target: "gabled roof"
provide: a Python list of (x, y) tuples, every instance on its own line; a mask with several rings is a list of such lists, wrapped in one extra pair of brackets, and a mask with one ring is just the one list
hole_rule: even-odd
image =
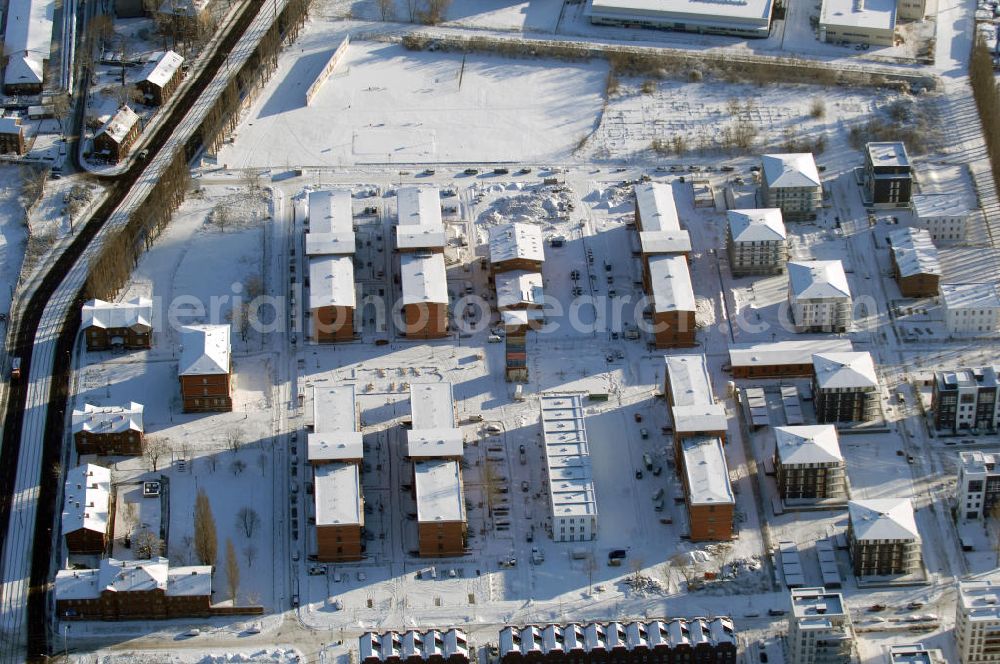
[(683, 466), (689, 495), (689, 503), (694, 505), (711, 504), (733, 504), (735, 500), (728, 473), (728, 468), (721, 440), (715, 437), (690, 437), (681, 442)]
[(3, 116), (5, 117), (0, 117), (0, 134), (13, 134), (22, 135), (24, 131), (24, 127), (21, 124), (21, 119), (18, 117)]
[(648, 268), (650, 280), (650, 291), (653, 301), (654, 313), (662, 313), (676, 311), (696, 311), (696, 302), (687, 261), (683, 255), (678, 254), (656, 255), (648, 258)]
[(852, 352), (822, 353), (813, 356), (813, 362), (817, 385), (822, 389), (853, 388), (861, 388), (878, 387), (879, 383), (873, 359), (869, 352), (859, 351)]
[(158, 55), (155, 59), (149, 62), (143, 72), (143, 80), (161, 88), (167, 84), (184, 62), (184, 58), (172, 50), (168, 50)]
[(667, 184), (658, 182), (651, 182), (635, 185), (636, 206), (641, 220), (641, 230), (651, 232), (676, 232), (681, 231), (679, 219), (671, 186)]
[(346, 255), (323, 255), (309, 257), (309, 308), (312, 310), (330, 306), (352, 308), (356, 308), (356, 289), (353, 257)]
[(900, 498), (857, 500), (848, 502), (848, 510), (855, 540), (861, 541), (880, 540), (896, 540), (917, 541), (921, 540), (915, 521), (911, 500)]
[(840, 260), (821, 260), (817, 261), (789, 261), (787, 267), (789, 278), (789, 287), (795, 299), (799, 300), (841, 298), (850, 298), (851, 294), (846, 275)]
[(891, 250), (901, 277), (905, 277), (917, 275), (942, 275), (942, 271), (937, 250), (928, 231), (924, 229), (907, 227), (895, 230), (888, 235), (891, 245)]
[(540, 226), (527, 223), (512, 223), (490, 228), (489, 234), (489, 251), (490, 261), (494, 264), (512, 260), (524, 260), (535, 261), (540, 263), (544, 261), (544, 245)]
[(402, 301), (404, 305), (424, 303), (431, 303), (448, 304), (447, 280), (444, 257), (440, 252), (431, 255), (409, 254), (403, 254), (400, 258), (400, 267), (402, 291)]
[(815, 425), (811, 426), (797, 426), (775, 427), (774, 431), (776, 440), (777, 451), (782, 464), (793, 465), (816, 463), (830, 463), (843, 462), (843, 457), (840, 451), (839, 442), (836, 429), (833, 425)]
[(139, 121), (139, 117), (129, 106), (125, 105), (120, 108), (95, 134), (95, 138), (102, 134), (106, 134), (114, 143), (121, 143), (125, 138), (129, 132)]
[(786, 188), (817, 187), (822, 184), (812, 153), (787, 153), (785, 154), (773, 154), (761, 156), (765, 183), (769, 188)]
[(981, 283), (951, 283), (939, 285), (939, 291), (946, 310), (973, 309), (1000, 309), (1000, 294), (997, 290), (997, 285), (991, 281)]
[(68, 471), (66, 477), (62, 518), (63, 535), (84, 529), (101, 533), (106, 533), (108, 527), (111, 483), (110, 469), (91, 464), (84, 464)]
[(544, 296), (542, 275), (540, 273), (521, 270), (498, 273), (495, 278), (497, 297), (497, 307), (501, 309), (509, 308), (540, 307), (544, 305)]
[(967, 201), (964, 195), (946, 194), (915, 194), (911, 196), (911, 208), (918, 219), (924, 219), (930, 217), (966, 217), (973, 211), (973, 207)]
[(115, 328), (130, 328), (141, 331), (152, 329), (152, 299), (140, 297), (126, 302), (116, 303), (95, 299), (84, 304), (82, 311), (82, 329), (93, 327), (104, 329)]
[(757, 209), (728, 210), (727, 216), (731, 236), (734, 242), (767, 242), (782, 241), (786, 239), (786, 232), (780, 208)]
[(443, 247), (446, 241), (445, 229), (442, 221), (439, 189), (435, 187), (410, 187), (400, 187), (397, 192), (397, 201), (398, 223), (396, 227), (397, 249), (429, 249)]
[(28, 51), (10, 55), (4, 74), (4, 85), (42, 85), (44, 76), (44, 67), (42, 59)]
[(83, 432), (101, 434), (115, 434), (130, 431), (143, 432), (143, 421), (144, 405), (131, 401), (127, 406), (97, 406), (85, 403), (83, 410), (74, 409), (72, 413), (72, 433)]
[(231, 368), (230, 325), (195, 325), (181, 327), (181, 353), (179, 363), (179, 375), (211, 375), (228, 374)]
[(127, 561), (110, 558), (101, 560), (99, 569), (74, 570), (66, 569), (58, 571), (55, 581), (56, 600), (79, 599), (96, 599), (104, 592), (140, 592), (161, 589), (168, 596), (212, 596), (212, 566), (198, 566), (170, 567), (167, 558), (158, 557), (147, 560), (137, 560)]
[(6, 27), (4, 37), (5, 54), (10, 57), (4, 76), (4, 85), (31, 84), (41, 84), (43, 80), (43, 62), (50, 57), (55, 2), (51, 0), (9, 0), (6, 13)]

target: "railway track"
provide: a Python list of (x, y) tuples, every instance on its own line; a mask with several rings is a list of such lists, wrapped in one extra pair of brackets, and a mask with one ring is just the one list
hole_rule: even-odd
[[(199, 103), (203, 93), (227, 63), (232, 52), (264, 6), (273, 3), (263, 0), (248, 0), (192, 85), (183, 92), (180, 100), (157, 127), (147, 145), (148, 158), (136, 161), (126, 172), (113, 179), (106, 199), (92, 214), (74, 240), (54, 262), (17, 317), (17, 325), (9, 345), (9, 355), (22, 358), (21, 380), (10, 383), (3, 422), (4, 443), (0, 450), (0, 533), (9, 533), (26, 415), (38, 404), (30, 404), (32, 354), (46, 308), (85, 252), (172, 137), (180, 124)], [(84, 295), (81, 282), (57, 330), (51, 370), (46, 378), (49, 388), (37, 485), (29, 498), (36, 502), (27, 592), (26, 651), (22, 650), (20, 632), (4, 635), (6, 643), (0, 643), (0, 661), (39, 661), (49, 654), (50, 636), (49, 576), (54, 549), (53, 527), (61, 478), (52, 473), (63, 454), (65, 412), (68, 402), (71, 354), (80, 320), (80, 309)], [(184, 150), (189, 159), (200, 146), (200, 131), (195, 131), (183, 146), (172, 145), (170, 151)], [(1, 610), (10, 610), (12, 597), (2, 597)], [(2, 547), (10, 547), (13, 543), (6, 537)], [(10, 552), (4, 551), (1, 560), (8, 561)], [(6, 568), (3, 572), (4, 581), (9, 580)]]

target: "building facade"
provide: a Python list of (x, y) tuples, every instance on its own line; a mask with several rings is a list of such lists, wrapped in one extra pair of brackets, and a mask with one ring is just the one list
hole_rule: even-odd
[(761, 167), (762, 187), (762, 198), (767, 208), (780, 208), (784, 219), (794, 220), (815, 219), (816, 211), (822, 204), (822, 184), (812, 153), (763, 154)]
[(915, 218), (914, 222), (917, 227), (924, 229), (929, 233), (933, 242), (937, 244), (960, 244), (965, 242), (969, 223), (974, 211), (961, 197), (949, 194), (912, 194), (911, 199), (911, 209)]
[(846, 275), (841, 260), (825, 260), (823, 261), (791, 261), (787, 266), (789, 277), (788, 301), (791, 318), (797, 332), (844, 332), (850, 327), (852, 316), (852, 298)]
[(231, 395), (232, 373), (230, 335), (230, 325), (199, 325), (181, 327), (181, 353), (178, 367), (181, 394), (184, 412), (228, 412), (232, 410), (232, 399)]
[(94, 299), (83, 305), (81, 328), (89, 351), (109, 350), (113, 348), (134, 349), (151, 349), (153, 338), (152, 315), (152, 299), (140, 297), (126, 302), (115, 303)]
[(853, 351), (853, 344), (847, 339), (817, 339), (813, 340), (793, 339), (788, 341), (736, 343), (729, 345), (730, 369), (734, 378), (770, 378), (793, 377), (811, 377), (815, 375), (813, 356), (818, 353), (847, 352)]
[(112, 163), (118, 163), (126, 157), (131, 147), (140, 134), (141, 128), (140, 117), (127, 105), (121, 107), (95, 134), (93, 140), (93, 155)]
[(787, 257), (787, 245), (786, 232), (780, 208), (764, 209), (731, 210), (727, 212), (727, 224), (726, 247), (731, 273), (736, 277), (752, 275), (770, 275), (784, 273)]
[(312, 339), (319, 344), (354, 340), (356, 293), (354, 269), (354, 257), (356, 241), (353, 223), (353, 200), (349, 189), (310, 191), (308, 198), (308, 231), (305, 235), (305, 254), (308, 260), (309, 280), (309, 305)]
[(777, 475), (778, 493), (787, 504), (846, 503), (846, 485), (845, 464), (840, 449), (836, 428), (832, 425), (778, 427), (774, 429), (776, 441), (774, 463)]
[(1000, 458), (997, 454), (973, 451), (960, 453), (958, 475), (956, 486), (956, 513), (962, 521), (981, 520), (992, 516), (1000, 493), (1000, 469), (997, 464)]
[(19, 155), (25, 153), (24, 131), (20, 117), (0, 117), (0, 153), (10, 153)]
[(840, 593), (830, 592), (822, 587), (790, 589), (791, 609), (788, 621), (788, 660), (790, 664), (850, 664), (853, 660), (853, 650), (854, 634), (850, 614)]
[(558, 542), (589, 542), (597, 537), (598, 513), (582, 398), (579, 394), (545, 394), (540, 397), (540, 416), (547, 476), (551, 538)]
[(144, 431), (144, 405), (131, 401), (127, 406), (97, 406), (86, 403), (82, 409), (74, 409), (71, 418), (72, 432), (77, 453), (81, 455), (94, 454), (104, 456), (137, 456), (143, 453)]
[(158, 106), (163, 105), (173, 94), (182, 79), (184, 58), (172, 50), (167, 50), (148, 63), (142, 75), (142, 79), (136, 84), (148, 104)]
[(899, 20), (914, 21), (922, 21), (926, 12), (926, 0), (897, 0), (897, 17)]
[(857, 500), (849, 502), (848, 544), (855, 576), (891, 576), (912, 574), (922, 569), (921, 539), (915, 523), (912, 505), (908, 499), (885, 499)]
[(84, 464), (68, 471), (66, 477), (62, 518), (62, 527), (67, 553), (75, 554), (102, 555), (109, 545), (109, 531), (111, 527), (111, 474), (109, 469), (92, 464)]
[(867, 352), (850, 352), (846, 353), (824, 353), (814, 355), (814, 375), (813, 387), (816, 416), (819, 423), (858, 422), (871, 421), (879, 415), (880, 406), (879, 399), (880, 389), (878, 377), (872, 356)]
[(750, 0), (733, 8), (717, 8), (707, 7), (694, 0), (661, 0), (657, 2), (646, 0), (595, 0), (587, 5), (586, 13), (593, 24), (683, 31), (706, 34), (730, 35), (748, 38), (766, 38), (769, 34), (770, 22), (773, 6), (772, 0)]
[(404, 632), (366, 633), (359, 638), (359, 651), (361, 664), (470, 664), (470, 648), (468, 639), (464, 631), (453, 628), (448, 630), (431, 630), (424, 632), (409, 630)]
[(981, 579), (978, 580), (959, 581), (954, 634), (961, 664), (992, 664), (996, 662), (1000, 648), (1000, 583), (993, 579)]
[(894, 45), (896, 16), (896, 0), (823, 0), (819, 19), (818, 32), (820, 41), (835, 43), (844, 42), (888, 47)]
[(955, 434), (966, 431), (971, 432), (991, 432), (996, 431), (1000, 422), (1000, 399), (998, 399), (998, 379), (995, 367), (968, 368), (951, 371), (941, 371), (935, 373), (932, 391), (932, 410), (935, 428), (939, 431)]
[[(909, 207), (912, 195), (912, 173), (911, 164), (904, 144), (900, 142), (874, 142), (866, 144), (864, 174), (867, 199), (877, 208)], [(895, 0), (889, 0), (889, 4), (894, 4)]]
[(1000, 294), (998, 294), (996, 284), (992, 282), (980, 283), (940, 284), (939, 290), (945, 313), (945, 324), (950, 335), (960, 337), (989, 336), (995, 334), (1000, 326)]
[(443, 254), (435, 253), (418, 254), (408, 253), (402, 255), (400, 259), (404, 331), (407, 338), (418, 339), (442, 338), (448, 335), (448, 301), (447, 280)]
[(684, 439), (681, 444), (681, 473), (689, 522), (691, 541), (725, 541), (733, 538), (735, 499), (730, 480), (722, 440), (716, 437), (697, 436)]
[(940, 263), (938, 253), (929, 233), (925, 229), (911, 228), (903, 228), (891, 232), (888, 237), (891, 244), (890, 255), (894, 275), (901, 293), (905, 297), (921, 298), (938, 296), (939, 284), (943, 272)]

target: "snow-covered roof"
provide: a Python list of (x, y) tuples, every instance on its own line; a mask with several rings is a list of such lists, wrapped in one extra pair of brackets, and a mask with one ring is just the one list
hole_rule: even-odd
[(893, 645), (889, 647), (888, 658), (887, 664), (945, 664), (945, 660), (941, 649), (930, 649), (926, 647), (921, 643), (915, 644), (909, 644)]
[(693, 505), (716, 504), (734, 504), (735, 500), (730, 481), (722, 441), (716, 437), (699, 436), (683, 439), (681, 443), (684, 470), (688, 492), (688, 502)]
[(171, 50), (167, 50), (148, 63), (142, 75), (144, 81), (161, 88), (167, 84), (184, 62), (184, 58), (177, 53)]
[(66, 477), (63, 509), (62, 514), (62, 531), (66, 534), (83, 529), (105, 533), (108, 527), (111, 480), (110, 469), (91, 464), (84, 464), (68, 471)]
[(121, 143), (125, 138), (133, 127), (139, 122), (139, 117), (127, 104), (118, 109), (116, 113), (96, 132), (95, 137), (102, 134), (106, 134), (114, 143)]
[(396, 228), (397, 248), (404, 250), (431, 249), (444, 247), (446, 240), (445, 228), (442, 221), (439, 189), (435, 187), (400, 187), (397, 192), (398, 224)]
[(356, 247), (356, 240), (353, 225), (353, 214), (351, 191), (338, 189), (309, 192), (308, 200), (309, 230), (306, 236), (306, 254), (310, 256), (319, 255), (339, 255), (354, 254)]
[[(870, 142), (866, 144), (866, 151), (868, 158), (875, 167), (883, 166), (892, 167), (910, 167), (910, 163), (904, 142)], [(895, 3), (891, 0), (865, 0), (865, 9), (876, 12), (890, 8), (895, 9)], [(883, 4), (883, 8), (878, 7)], [(826, 0), (830, 2), (834, 0)]]
[(733, 343), (729, 349), (731, 367), (758, 366), (799, 365), (811, 364), (813, 355), (818, 353), (849, 352), (853, 350), (853, 345), (849, 339), (794, 339), (772, 342)]
[(840, 451), (838, 436), (834, 425), (820, 425), (775, 427), (776, 449), (782, 465), (825, 464), (843, 462), (843, 457)]
[(816, 382), (820, 389), (850, 389), (878, 388), (879, 382), (872, 354), (866, 351), (852, 351), (850, 352), (820, 353), (814, 355), (813, 360)]
[(689, 233), (685, 230), (677, 231), (639, 231), (640, 250), (645, 255), (681, 253), (689, 253), (691, 249), (691, 242)]
[(924, 229), (906, 227), (894, 231), (889, 234), (893, 255), (901, 277), (907, 277), (917, 275), (942, 275), (942, 271), (937, 250), (928, 231)]
[(544, 312), (540, 309), (522, 309), (518, 310), (505, 310), (500, 312), (502, 321), (504, 325), (510, 327), (527, 325), (531, 322), (539, 322), (544, 321)]
[(400, 258), (400, 266), (403, 304), (437, 303), (442, 304), (448, 304), (447, 278), (443, 254), (434, 254), (403, 254)]
[(4, 77), (4, 85), (31, 84), (41, 84), (43, 80), (44, 61), (50, 58), (54, 10), (54, 0), (9, 0), (6, 13), (6, 27), (4, 37), (4, 51), (9, 58)]
[(131, 401), (127, 406), (97, 406), (89, 404), (85, 404), (82, 410), (76, 408), (72, 412), (72, 431), (74, 435), (79, 432), (99, 434), (117, 434), (129, 431), (144, 432), (143, 421), (144, 405)]
[(212, 566), (191, 566), (170, 568), (167, 558), (158, 557), (147, 560), (135, 560), (127, 561), (110, 558), (101, 560), (99, 569), (79, 570), (59, 570), (55, 580), (56, 600), (81, 599), (97, 599), (103, 591), (119, 592), (140, 592), (159, 589), (164, 591), (167, 596), (211, 596)]
[(355, 385), (345, 384), (332, 387), (313, 387), (313, 432), (308, 434), (307, 457), (310, 462), (341, 461), (360, 461), (363, 457), (363, 446), (362, 435), (358, 428)]
[(823, 587), (791, 588), (791, 606), (793, 615), (797, 618), (804, 619), (815, 617), (824, 617), (828, 619), (833, 617), (846, 615), (842, 593), (830, 592)]
[(723, 29), (750, 30), (760, 31), (765, 37), (770, 21), (772, 6), (771, 0), (746, 0), (737, 4), (728, 2), (705, 6), (704, 2), (697, 0), (593, 0), (587, 6), (587, 13), (593, 17), (628, 22), (649, 21), (680, 22), (688, 26)]
[(522, 270), (517, 270), (495, 274), (495, 280), (497, 296), (497, 307), (501, 309), (541, 307), (544, 305), (543, 279), (541, 273)]
[(356, 289), (354, 277), (354, 258), (348, 255), (338, 256), (332, 255), (309, 257), (309, 309), (316, 309), (330, 306), (352, 308), (356, 308)]
[(8, 116), (0, 117), (0, 134), (22, 134), (24, 129), (20, 123), (20, 118)]
[(418, 522), (446, 522), (465, 521), (466, 517), (460, 466), (458, 461), (452, 460), (433, 459), (416, 461), (414, 465), (414, 481), (417, 509)]
[(126, 302), (114, 303), (96, 299), (86, 302), (82, 309), (82, 329), (93, 327), (104, 329), (115, 328), (131, 328), (137, 330), (148, 330), (152, 328), (152, 300), (144, 297), (139, 297)]
[(919, 541), (920, 537), (915, 521), (912, 505), (909, 499), (901, 498), (887, 498), (885, 499), (853, 500), (848, 502), (848, 511), (854, 539), (858, 541), (888, 540)]
[(540, 263), (544, 261), (544, 245), (541, 228), (537, 225), (526, 223), (513, 223), (492, 227), (489, 232), (489, 256), (492, 264), (513, 260), (519, 260), (536, 261)]
[(784, 241), (786, 237), (786, 232), (780, 208), (757, 209), (728, 210), (727, 217), (731, 236), (734, 242), (769, 242)]
[(210, 0), (165, 0), (159, 5), (158, 13), (179, 16), (195, 17), (208, 7)]
[(727, 430), (728, 422), (724, 404), (706, 404), (682, 406), (676, 406), (671, 409), (671, 417), (673, 422), (674, 430), (679, 433), (723, 432)]
[(787, 267), (789, 278), (789, 287), (793, 296), (796, 300), (829, 299), (851, 298), (851, 293), (841, 260), (820, 260), (818, 261), (789, 261)]
[(946, 310), (971, 309), (979, 310), (986, 309), (1000, 309), (1000, 297), (995, 283), (990, 282), (986, 283), (963, 283), (939, 284), (939, 291)]
[(823, 0), (820, 18), (820, 23), (830, 26), (836, 26), (846, 29), (877, 30), (890, 31), (894, 29), (896, 17), (896, 0)]
[(464, 438), (461, 430), (454, 428), (434, 428), (432, 429), (416, 429), (407, 431), (407, 455), (411, 458), (452, 458), (461, 457), (464, 452)]
[(963, 195), (947, 194), (913, 194), (910, 201), (912, 209), (917, 218), (922, 219), (937, 217), (966, 217), (971, 214), (974, 208), (968, 202)]
[(817, 187), (821, 185), (820, 177), (812, 154), (808, 153), (764, 154), (761, 159), (765, 183), (769, 188), (790, 188)]
[(208, 375), (229, 374), (231, 365), (230, 358), (230, 325), (198, 325), (181, 327), (181, 351), (179, 363), (179, 375)]
[(597, 517), (597, 507), (582, 400), (578, 394), (549, 394), (540, 397), (541, 423), (546, 464), (548, 470), (550, 506), (555, 517), (566, 517), (575, 515)]
[(705, 355), (701, 354), (664, 355), (665, 369), (665, 376), (668, 383), (674, 406), (684, 406), (714, 404), (715, 400)]
[(687, 261), (683, 255), (656, 255), (648, 258), (648, 264), (650, 279), (650, 289), (655, 314), (678, 311), (696, 311), (696, 306), (694, 293)]
[(340, 525), (363, 525), (363, 508), (361, 496), (359, 467), (357, 463), (333, 462), (314, 467), (314, 495), (316, 526)]
[(412, 430), (424, 429), (455, 428), (456, 418), (452, 386), (451, 382), (435, 382), (433, 383), (410, 383), (410, 402), (412, 421)]
[(635, 186), (636, 207), (640, 220), (641, 230), (649, 232), (671, 232), (676, 233), (682, 231), (671, 186), (667, 184), (658, 182), (650, 182), (641, 184)]
[(970, 622), (986, 622), (991, 623), (1000, 622), (1000, 582), (995, 579), (978, 579), (974, 580), (958, 581), (958, 599), (962, 612)]

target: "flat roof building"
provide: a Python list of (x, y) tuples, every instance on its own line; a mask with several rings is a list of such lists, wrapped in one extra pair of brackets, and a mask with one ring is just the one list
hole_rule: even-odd
[(940, 649), (929, 649), (920, 643), (914, 644), (894, 645), (889, 647), (888, 656), (888, 664), (945, 664), (946, 661), (942, 652)]
[(965, 431), (976, 433), (980, 431), (994, 432), (1000, 427), (1000, 381), (995, 366), (976, 367), (936, 372), (934, 376), (931, 407), (935, 428), (939, 431), (955, 434)]
[(865, 43), (878, 46), (893, 46), (897, 0), (823, 0), (819, 21), (819, 41), (830, 42), (846, 41), (852, 43)]
[(690, 253), (690, 238), (688, 232), (682, 229), (671, 186), (661, 182), (650, 182), (634, 186), (636, 226), (639, 231), (640, 245), (642, 254), (648, 256), (663, 253)]
[(519, 270), (499, 273), (495, 275), (497, 298), (497, 308), (502, 311), (513, 309), (541, 309), (545, 304), (542, 273)]
[(448, 302), (447, 277), (443, 253), (408, 253), (400, 256), (400, 270), (404, 326), (405, 333), (408, 338), (440, 338), (447, 335), (448, 325)]
[(360, 431), (358, 409), (354, 385), (345, 384), (332, 387), (313, 387), (313, 430), (307, 435), (307, 459), (314, 466), (337, 461), (349, 461), (360, 462), (363, 457), (363, 448), (362, 435)]
[(305, 235), (305, 253), (308, 258), (309, 284), (309, 309), (313, 340), (319, 343), (350, 341), (354, 338), (355, 316), (357, 302), (353, 256), (356, 242), (353, 224), (352, 196), (348, 190), (323, 190), (310, 192), (308, 199), (308, 231)]
[(686, 437), (700, 435), (709, 435), (718, 437), (724, 440), (727, 434), (728, 422), (724, 405), (716, 402), (712, 386), (705, 355), (701, 354), (665, 355), (665, 391), (673, 425), (675, 460), (679, 464), (680, 441)]
[(364, 527), (364, 502), (362, 496), (360, 478), (360, 465), (356, 462), (330, 462), (313, 467), (314, 488), (315, 523), (317, 546), (317, 561), (336, 562), (358, 560), (363, 557), (362, 531)]
[(436, 187), (420, 187), (408, 186), (397, 189), (397, 201), (398, 223), (396, 227), (396, 249), (401, 252), (425, 251), (442, 252), (446, 242), (446, 233), (442, 218), (440, 200), (440, 190)]
[(465, 452), (462, 431), (456, 427), (456, 413), (451, 382), (439, 383), (410, 383), (410, 393), (412, 428), (407, 433), (407, 456), (412, 459), (429, 458), (448, 458), (460, 460)]
[(815, 372), (813, 361), (813, 356), (818, 353), (843, 352), (853, 351), (853, 345), (849, 339), (794, 339), (785, 341), (736, 343), (730, 345), (729, 352), (732, 374), (734, 378), (778, 378), (788, 376), (797, 376), (812, 377)]
[(788, 619), (788, 656), (791, 664), (809, 664), (821, 662), (828, 664), (849, 664), (852, 660), (854, 635), (850, 614), (840, 593), (829, 592), (823, 587), (795, 588), (791, 590), (791, 612)]
[(966, 451), (959, 454), (958, 479), (956, 485), (956, 513), (961, 521), (975, 521), (995, 517), (996, 505), (1000, 495), (1000, 455), (978, 451)]
[(646, 262), (647, 270), (647, 292), (652, 300), (653, 331), (656, 348), (688, 347), (695, 344), (697, 307), (687, 261), (683, 254), (663, 254), (649, 257)]
[(582, 399), (578, 394), (549, 394), (540, 396), (541, 424), (547, 473), (551, 521), (551, 536), (556, 541), (589, 541), (597, 536), (597, 507)]
[(969, 222), (975, 211), (974, 207), (967, 202), (964, 196), (949, 194), (912, 194), (910, 201), (911, 209), (915, 217), (915, 225), (928, 231), (933, 242), (940, 244), (960, 244), (966, 240)]
[(413, 465), (414, 481), (414, 495), (417, 507), (418, 541), (419, 556), (427, 557), (445, 557), (460, 556), (465, 554), (467, 521), (461, 468), (458, 461), (445, 459), (416, 460)]
[(697, 436), (684, 439), (681, 443), (681, 469), (689, 520), (690, 536), (692, 541), (711, 541), (732, 539), (735, 498), (730, 481), (722, 440), (716, 437)]
[(693, 0), (589, 0), (585, 13), (589, 16), (592, 23), (600, 25), (619, 25), (684, 31), (708, 34), (732, 35), (753, 38), (766, 38), (769, 33), (771, 15), (773, 7), (771, 0), (747, 0), (739, 4), (709, 5)]
[(996, 653), (1000, 645), (1000, 585), (994, 578), (982, 578), (974, 580), (959, 581), (956, 605), (956, 617), (954, 631), (958, 653), (962, 664), (988, 664), (996, 661)]

